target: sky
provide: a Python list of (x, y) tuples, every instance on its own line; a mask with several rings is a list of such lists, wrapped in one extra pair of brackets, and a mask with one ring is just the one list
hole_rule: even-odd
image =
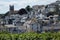
[(0, 14), (2, 14), (3, 12), (3, 14), (7, 12), (8, 10), (9, 12), (9, 5), (14, 5), (15, 10), (20, 10), (18, 9), (24, 8), (28, 5), (30, 5), (32, 7), (34, 5), (45, 5), (55, 2), (57, 0), (0, 0)]

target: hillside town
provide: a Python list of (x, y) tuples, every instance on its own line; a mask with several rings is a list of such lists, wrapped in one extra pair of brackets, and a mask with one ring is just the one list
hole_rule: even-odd
[(38, 33), (43, 32), (54, 31), (58, 32), (56, 31), (60, 31), (60, 0), (57, 0), (56, 2), (46, 5), (35, 5), (31, 7), (28, 5), (27, 7), (19, 9), (20, 10), (15, 10), (14, 7), (14, 5), (9, 5), (9, 11), (8, 11), (4, 14), (0, 14), (0, 31), (6, 31), (12, 33), (18, 33), (29, 32), (33, 31), (34, 32), (40, 32)]

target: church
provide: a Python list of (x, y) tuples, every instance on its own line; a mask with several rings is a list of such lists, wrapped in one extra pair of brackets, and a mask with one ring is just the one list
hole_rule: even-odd
[(20, 19), (24, 17), (28, 18), (25, 16), (29, 16), (27, 15), (27, 11), (23, 8), (19, 10), (14, 10), (14, 5), (10, 5), (9, 11), (6, 13), (5, 14), (5, 23), (6, 25), (11, 24), (15, 25), (16, 23), (25, 22), (24, 18), (23, 20)]

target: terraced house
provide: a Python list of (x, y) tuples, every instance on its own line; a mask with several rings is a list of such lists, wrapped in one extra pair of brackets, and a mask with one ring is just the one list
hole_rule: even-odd
[[(60, 30), (59, 24), (60, 25), (59, 19), (60, 15), (59, 17), (60, 13), (59, 15), (60, 11), (60, 1), (58, 0), (56, 2), (46, 5), (35, 5), (31, 7), (29, 6), (25, 7), (27, 8), (22, 8), (19, 10), (14, 10), (14, 5), (10, 5), (9, 7), (9, 11), (8, 12), (4, 14), (4, 18), (3, 19), (4, 21), (3, 22), (7, 28), (8, 32), (13, 33), (27, 32), (32, 32), (30, 31), (38, 32), (42, 32), (47, 30), (48, 31), (49, 31), (53, 28), (54, 32), (56, 30)], [(54, 27), (52, 27), (52, 26), (53, 26)]]

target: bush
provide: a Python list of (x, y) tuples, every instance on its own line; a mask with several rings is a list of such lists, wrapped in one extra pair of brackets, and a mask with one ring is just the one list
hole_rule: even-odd
[(10, 36), (7, 34), (0, 34), (0, 40), (11, 40)]
[(7, 34), (2, 33), (4, 34), (0, 34), (0, 40), (60, 40), (60, 32), (56, 32), (58, 33), (54, 32), (54, 33), (49, 32), (47, 33), (28, 33), (16, 34), (10, 34), (9, 33)]

